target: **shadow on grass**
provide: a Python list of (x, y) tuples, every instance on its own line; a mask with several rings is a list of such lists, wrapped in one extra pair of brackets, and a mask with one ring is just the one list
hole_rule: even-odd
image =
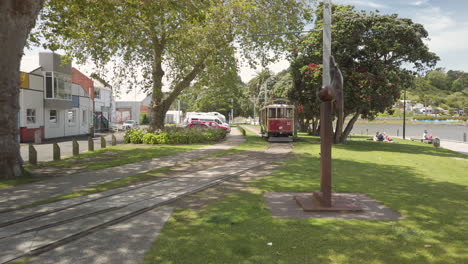
[[(366, 136), (354, 136), (344, 144), (334, 144), (333, 149), (341, 149), (350, 151), (361, 152), (381, 151), (384, 152), (393, 152), (411, 154), (419, 154), (443, 157), (454, 157), (467, 158), (467, 156), (453, 151), (442, 148), (437, 148), (432, 145), (418, 142), (407, 141), (396, 139), (395, 143), (381, 142), (366, 140), (372, 137)], [(298, 142), (305, 143), (317, 144), (321, 141), (319, 137), (303, 135)]]
[[(412, 263), (463, 263), (467, 258), (466, 243), (468, 236), (467, 223), (468, 215), (466, 186), (445, 182), (438, 182), (420, 175), (416, 168), (391, 165), (384, 165), (337, 159), (334, 163), (334, 192), (358, 192), (365, 193), (404, 215), (408, 220), (376, 222), (372, 221), (312, 219), (304, 220), (282, 220), (272, 218), (261, 194), (245, 192), (234, 194), (199, 212), (187, 210), (179, 211), (171, 218), (145, 258), (144, 263)], [(310, 155), (289, 162), (287, 167), (278, 171), (275, 175), (261, 179), (253, 184), (260, 192), (310, 192), (319, 188), (319, 159)]]

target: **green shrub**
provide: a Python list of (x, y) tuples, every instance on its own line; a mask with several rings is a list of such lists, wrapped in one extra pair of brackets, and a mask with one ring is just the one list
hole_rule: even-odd
[(142, 143), (145, 144), (158, 144), (158, 135), (151, 133), (146, 133), (142, 138)]
[(141, 144), (142, 143), (142, 139), (145, 133), (144, 134), (143, 130), (135, 129), (128, 129), (124, 136), (124, 142), (127, 143)]
[(163, 131), (153, 132), (145, 132), (141, 130), (133, 129), (128, 130), (124, 137), (124, 141), (127, 143), (132, 143), (139, 144), (137, 143), (150, 144), (194, 144), (203, 143), (214, 142), (218, 141), (222, 139), (226, 136), (226, 131), (219, 129), (202, 129), (186, 128), (170, 127), (172, 128), (167, 128)]

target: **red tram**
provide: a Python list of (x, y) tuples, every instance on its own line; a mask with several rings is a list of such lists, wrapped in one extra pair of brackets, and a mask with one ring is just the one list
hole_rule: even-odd
[(289, 104), (289, 101), (284, 99), (276, 99), (272, 101), (272, 103), (267, 105), (260, 110), (259, 115), (260, 120), (262, 137), (266, 137), (271, 142), (291, 142), (294, 134), (295, 125), (294, 112), (295, 108), (294, 105)]

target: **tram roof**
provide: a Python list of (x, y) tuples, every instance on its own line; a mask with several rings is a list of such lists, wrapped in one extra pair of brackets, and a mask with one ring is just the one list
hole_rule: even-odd
[(267, 105), (262, 108), (262, 109), (265, 108), (294, 108), (294, 105), (284, 104), (269, 104), (271, 105)]

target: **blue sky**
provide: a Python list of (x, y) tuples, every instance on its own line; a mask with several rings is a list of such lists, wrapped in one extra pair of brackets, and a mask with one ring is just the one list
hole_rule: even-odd
[(402, 17), (410, 18), (415, 22), (422, 24), (429, 33), (430, 40), (428, 43), (430, 50), (436, 53), (441, 59), (436, 67), (443, 67), (447, 70), (462, 70), (468, 72), (468, 0), (370, 0), (331, 0), (337, 4), (349, 4), (354, 5), (357, 9), (372, 10), (378, 9), (382, 14), (391, 14), (395, 13)]

